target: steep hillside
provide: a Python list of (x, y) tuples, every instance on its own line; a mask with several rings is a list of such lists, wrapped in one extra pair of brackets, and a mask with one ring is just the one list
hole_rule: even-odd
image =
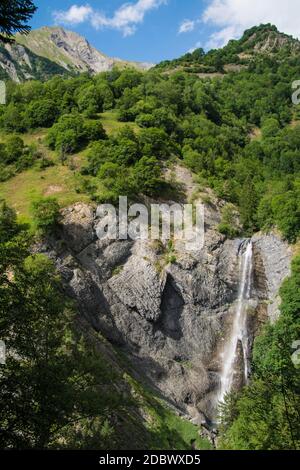
[(300, 42), (292, 37), (278, 31), (277, 27), (269, 24), (254, 27), (246, 31), (239, 40), (232, 40), (223, 48), (210, 51), (206, 53), (200, 48), (179, 58), (174, 60), (162, 62), (156, 66), (160, 70), (169, 71), (174, 70), (183, 70), (193, 73), (224, 73), (232, 71), (238, 71), (249, 66), (250, 64), (267, 56), (276, 60), (282, 60), (288, 57), (296, 57), (300, 55)]
[(69, 73), (66, 69), (54, 62), (48, 59), (35, 54), (21, 44), (7, 44), (5, 45), (0, 42), (0, 79), (9, 79), (19, 83), (25, 80), (31, 79), (46, 80), (55, 75), (68, 75)]
[[(222, 410), (224, 421), (219, 429), (226, 448), (268, 449), (300, 447), (298, 372), (293, 365), (292, 346), (299, 337), (299, 265), (295, 264), (297, 276), (280, 291), (281, 282), (291, 273), (291, 259), (299, 246), (300, 228), (300, 108), (291, 103), (291, 83), (300, 75), (299, 42), (266, 25), (248, 30), (239, 41), (232, 41), (223, 49), (206, 53), (200, 49), (182, 59), (161, 66), (162, 73), (144, 73), (130, 68), (103, 74), (83, 74), (69, 78), (8, 85), (7, 106), (0, 107), (0, 232), (6, 252), (3, 294), (6, 299), (2, 310), (7, 326), (5, 333), (9, 341), (14, 331), (9, 321), (14, 300), (20, 321), (14, 328), (32, 327), (27, 311), (41, 314), (53, 305), (38, 284), (52, 274), (30, 265), (24, 269), (39, 276), (27, 285), (28, 276), (22, 274), (22, 295), (16, 298), (12, 266), (21, 246), (13, 249), (7, 237), (15, 233), (19, 244), (19, 236), (16, 218), (37, 236), (34, 251), (43, 265), (47, 257), (53, 260), (63, 282), (64, 292), (77, 312), (87, 335), (92, 335), (103, 356), (103, 361), (118, 377), (112, 376), (108, 394), (134, 399), (119, 412), (109, 407), (108, 422), (116, 436), (115, 444), (108, 433), (110, 447), (178, 448), (207, 447), (206, 436), (210, 437), (214, 445), (219, 401), (226, 400)], [(171, 222), (169, 241), (163, 235), (155, 240), (114, 240), (101, 236), (102, 215), (95, 207), (104, 203), (118, 204), (120, 195), (127, 196), (128, 203), (203, 203), (205, 219), (205, 242), (191, 251), (179, 240)], [(76, 50), (87, 66), (85, 44), (59, 58), (61, 67), (67, 74), (82, 70), (72, 55)], [(27, 393), (27, 380), (17, 403), (21, 409), (32, 410), (31, 394)], [(40, 421), (51, 428), (60, 415), (56, 408), (48, 422), (43, 414)], [(16, 401), (14, 388), (9, 381), (5, 399)], [(66, 445), (86, 446), (76, 433)], [(0, 415), (0, 426), (10, 426), (14, 417)], [(28, 419), (18, 436), (30, 431), (35, 419)], [(43, 446), (57, 447), (57, 442), (44, 438)], [(33, 300), (27, 292), (32, 285), (37, 286)], [(31, 387), (48, 404), (38, 385)], [(67, 43), (62, 43), (53, 53), (62, 52)], [(245, 411), (234, 403), (240, 397)], [(97, 438), (97, 433), (89, 426), (91, 438)], [(239, 413), (238, 430), (232, 422)], [(218, 73), (223, 79), (209, 79)], [(0, 382), (0, 402), (4, 388)], [(165, 401), (171, 408), (159, 407)], [(37, 341), (41, 336), (36, 327)]]
[[(272, 54), (276, 54), (284, 52), (288, 54), (300, 54), (300, 41), (284, 33), (278, 31), (277, 27), (269, 24), (267, 25), (262, 25), (258, 27), (254, 27), (246, 31), (240, 40), (230, 42), (226, 49), (233, 47), (238, 52), (248, 52), (252, 54), (267, 53)], [(225, 46), (224, 50), (226, 50)]]
[(110, 70), (116, 65), (123, 68), (127, 66), (132, 66), (141, 69), (149, 68), (149, 65), (135, 62), (131, 62), (115, 58), (110, 58), (90, 45), (88, 41), (83, 37), (74, 32), (66, 30), (60, 27), (44, 27), (40, 29), (31, 31), (27, 36), (18, 34), (16, 37), (18, 43), (25, 46), (34, 53), (49, 60), (70, 71), (81, 72), (87, 71), (93, 73), (97, 73)]

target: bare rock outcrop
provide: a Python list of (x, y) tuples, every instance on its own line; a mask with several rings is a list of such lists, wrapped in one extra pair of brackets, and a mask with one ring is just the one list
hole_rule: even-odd
[[(137, 375), (141, 377), (179, 410), (190, 415), (192, 420), (211, 420), (214, 412), (216, 394), (220, 386), (221, 352), (228, 337), (234, 316), (240, 276), (238, 260), (238, 253), (242, 240), (227, 240), (215, 230), (218, 219), (217, 208), (207, 208), (208, 214), (204, 248), (191, 252), (185, 250), (183, 245), (175, 250), (173, 263), (167, 261), (164, 244), (158, 251), (155, 242), (99, 240), (96, 235), (97, 219), (94, 208), (82, 203), (66, 209), (62, 213), (63, 218), (59, 237), (48, 241), (41, 249), (54, 259), (63, 279), (68, 294), (76, 300), (80, 312), (92, 327), (106, 337), (112, 345), (123, 350)], [(278, 310), (278, 291), (283, 279), (288, 275), (291, 255), (288, 245), (275, 234), (267, 235), (259, 234), (253, 238), (254, 251), (253, 310), (249, 318), (250, 330), (255, 331), (254, 326), (261, 317), (262, 311), (266, 311), (271, 319), (276, 318)], [(242, 379), (237, 376), (235, 381), (240, 384)], [(216, 211), (214, 216), (208, 211)]]

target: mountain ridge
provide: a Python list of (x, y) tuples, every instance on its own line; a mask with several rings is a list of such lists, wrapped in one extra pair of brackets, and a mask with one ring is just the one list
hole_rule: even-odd
[(280, 60), (283, 58), (300, 55), (300, 40), (279, 31), (277, 27), (269, 23), (246, 29), (240, 39), (231, 39), (224, 47), (217, 49), (213, 49), (206, 52), (200, 47), (176, 59), (163, 61), (156, 66), (157, 69), (165, 71), (182, 68), (184, 71), (193, 72), (208, 73), (237, 71), (255, 61), (267, 56)]
[(46, 27), (48, 26), (33, 30), (27, 35), (16, 34), (16, 38), (17, 42), (25, 46), (38, 55), (57, 63), (57, 64), (70, 71), (85, 71), (93, 73), (97, 73), (110, 70), (116, 65), (122, 67), (131, 66), (140, 69), (148, 69), (152, 64), (141, 63), (110, 57), (91, 45), (87, 39), (75, 32), (59, 27)]
[[(27, 35), (17, 33), (13, 44), (0, 44), (0, 79), (10, 79), (17, 82), (33, 79), (47, 80), (54, 75), (72, 75), (84, 72), (95, 74), (111, 70), (116, 66), (122, 68), (132, 67), (141, 70), (147, 70), (153, 67), (152, 63), (128, 61), (108, 56), (91, 45), (87, 39), (77, 33), (57, 26), (51, 27), (46, 26), (39, 29), (33, 30)], [(206, 54), (203, 49), (199, 48), (176, 59), (164, 61), (154, 66), (155, 69), (166, 72), (174, 70), (179, 70), (202, 75), (216, 74), (239, 71), (259, 59), (266, 56), (281, 60), (287, 57), (297, 57), (300, 53), (300, 41), (278, 30), (276, 26), (269, 24), (257, 25), (245, 31), (240, 39), (230, 40), (224, 48), (210, 50)]]
[(50, 78), (54, 75), (72, 75), (84, 72), (94, 74), (111, 70), (116, 66), (123, 69), (128, 67), (132, 67), (141, 70), (148, 70), (153, 64), (142, 63), (113, 58), (106, 55), (92, 46), (86, 39), (75, 32), (70, 31), (60, 27), (43, 27), (39, 29), (33, 30), (27, 35), (17, 33), (15, 37), (16, 41), (11, 44), (5, 44), (0, 42), (0, 79), (8, 79), (18, 82), (34, 79), (46, 80)]

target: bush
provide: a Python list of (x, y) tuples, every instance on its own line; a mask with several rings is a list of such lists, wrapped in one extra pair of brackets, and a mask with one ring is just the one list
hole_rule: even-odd
[(58, 223), (60, 218), (59, 205), (55, 198), (47, 197), (49, 198), (44, 198), (37, 201), (33, 202), (32, 207), (32, 211), (34, 222), (36, 227), (40, 232), (45, 233), (53, 230)]
[(12, 136), (10, 137), (9, 137), (6, 143), (6, 154), (7, 158), (6, 159), (6, 163), (11, 163), (15, 162), (22, 156), (24, 148), (24, 143), (22, 139), (20, 137), (16, 136)]
[(107, 134), (100, 121), (89, 121), (84, 123), (84, 133), (85, 139), (89, 142), (97, 141), (99, 140), (103, 140), (107, 138)]
[(17, 219), (16, 214), (14, 210), (8, 206), (4, 200), (0, 200), (0, 243), (3, 243), (11, 239), (11, 238), (17, 231)]
[(134, 167), (133, 178), (137, 191), (147, 195), (152, 196), (157, 194), (161, 188), (162, 184), (161, 173), (161, 167), (159, 161), (154, 157), (148, 157), (144, 156), (141, 160), (138, 161)]
[(66, 115), (62, 116), (56, 124), (49, 130), (47, 139), (49, 147), (56, 150), (67, 153), (72, 153), (80, 148), (81, 145), (84, 141), (84, 122), (83, 117), (76, 113)]
[(225, 223), (221, 223), (218, 227), (219, 232), (229, 238), (232, 239), (237, 237), (239, 233), (235, 228), (230, 225)]
[(24, 120), (26, 124), (26, 127), (30, 128), (47, 127), (51, 127), (56, 120), (58, 116), (58, 109), (54, 101), (50, 99), (37, 99), (39, 100), (32, 101), (27, 108), (24, 115)]
[(153, 115), (149, 114), (140, 114), (136, 119), (135, 121), (137, 125), (143, 128), (147, 128), (154, 127), (155, 125), (155, 119)]
[(240, 233), (239, 222), (238, 217), (238, 213), (234, 205), (229, 203), (227, 204), (226, 204), (222, 210), (222, 220), (218, 227), (219, 232), (229, 238), (233, 238), (237, 237)]
[(61, 117), (57, 123), (49, 130), (47, 139), (49, 147), (58, 151), (64, 154), (71, 154), (79, 150), (81, 146), (91, 141), (101, 140), (106, 138), (106, 134), (102, 124), (98, 121), (89, 121), (85, 122), (82, 116), (77, 113), (72, 113)]

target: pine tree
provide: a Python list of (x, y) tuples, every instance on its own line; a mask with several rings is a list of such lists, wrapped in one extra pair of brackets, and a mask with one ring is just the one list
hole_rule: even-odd
[(12, 42), (11, 36), (16, 32), (27, 33), (30, 31), (30, 27), (27, 23), (33, 15), (37, 8), (31, 0), (1, 0), (0, 7), (0, 41), (7, 42)]

